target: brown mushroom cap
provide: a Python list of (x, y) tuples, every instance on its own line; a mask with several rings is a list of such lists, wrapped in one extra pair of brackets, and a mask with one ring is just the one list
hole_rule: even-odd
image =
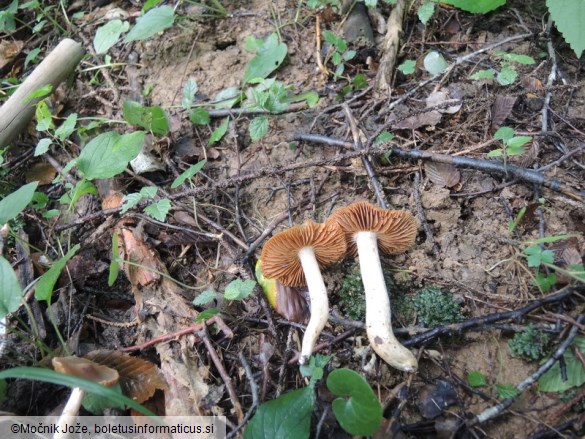
[(108, 387), (115, 385), (119, 379), (119, 375), (118, 371), (109, 367), (95, 363), (87, 359), (73, 356), (67, 357), (56, 357), (51, 360), (55, 371), (75, 376), (93, 381)]
[(405, 211), (387, 210), (376, 207), (366, 202), (356, 202), (344, 208), (340, 208), (331, 215), (326, 224), (330, 222), (337, 222), (343, 230), (348, 244), (348, 252), (354, 256), (358, 253), (354, 238), (355, 233), (362, 231), (377, 232), (379, 249), (384, 253), (395, 254), (405, 251), (414, 244), (417, 232), (417, 224), (415, 219), (410, 213)]
[(298, 254), (301, 249), (307, 247), (313, 248), (319, 267), (323, 268), (344, 257), (347, 246), (343, 232), (338, 224), (334, 222), (329, 222), (325, 224), (318, 224), (312, 221), (307, 221), (302, 225), (293, 227), (275, 235), (265, 244), (261, 256), (263, 273), (268, 278), (277, 278), (284, 286), (299, 287), (307, 284), (301, 263)]

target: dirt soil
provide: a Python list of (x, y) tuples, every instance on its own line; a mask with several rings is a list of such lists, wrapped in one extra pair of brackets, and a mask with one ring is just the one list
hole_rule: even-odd
[[(45, 220), (39, 210), (26, 210), (22, 219), (37, 277), (47, 268), (37, 261), (41, 254), (53, 260), (79, 242), (82, 247), (56, 285), (51, 308), (70, 350), (79, 356), (98, 349), (123, 349), (158, 365), (169, 387), (157, 391), (147, 404), (171, 411), (227, 415), (229, 433), (239, 435), (256, 405), (306, 385), (295, 362), (305, 325), (286, 321), (269, 307), (259, 287), (242, 301), (227, 301), (220, 296), (205, 306), (192, 306), (192, 300), (205, 290), (223, 292), (234, 279), (254, 279), (254, 265), (267, 238), (306, 219), (322, 222), (336, 209), (360, 200), (411, 212), (420, 224), (415, 246), (406, 253), (383, 259), (407, 303), (424, 287), (441, 287), (460, 303), (465, 322), (490, 314), (520, 310), (566, 288), (582, 291), (576, 281), (558, 273), (558, 282), (546, 293), (534, 285), (535, 270), (521, 253), (529, 239), (568, 234), (576, 237), (547, 244), (560, 268), (582, 263), (585, 249), (584, 172), (585, 88), (580, 87), (584, 68), (557, 32), (543, 33), (546, 11), (527, 2), (509, 1), (507, 6), (482, 17), (439, 5), (427, 27), (421, 24), (413, 8), (406, 12), (396, 66), (407, 60), (417, 60), (414, 74), (405, 75), (394, 68), (391, 93), (376, 93), (373, 87), (381, 54), (374, 49), (367, 64), (364, 59), (347, 63), (344, 75), (336, 80), (319, 71), (316, 53), (316, 14), (301, 1), (224, 1), (228, 17), (205, 17), (206, 8), (181, 3), (176, 12), (180, 18), (172, 28), (143, 42), (115, 45), (109, 52), (116, 66), (89, 70), (103, 64), (103, 56), (94, 55), (90, 45), (101, 18), (117, 8), (129, 14), (131, 24), (140, 10), (127, 1), (80, 9), (86, 14), (72, 34), (90, 55), (82, 62), (70, 87), (61, 86), (51, 102), (56, 123), (74, 111), (80, 117), (102, 117), (121, 121), (123, 101), (129, 99), (163, 107), (170, 117), (168, 136), (146, 136), (158, 168), (149, 173), (128, 172), (98, 184), (99, 194), (83, 196), (73, 212)], [(320, 353), (333, 356), (325, 371), (345, 366), (363, 375), (379, 397), (387, 420), (376, 437), (555, 437), (554, 428), (564, 428), (565, 437), (577, 437), (583, 418), (576, 393), (540, 393), (533, 384), (494, 419), (477, 424), (473, 418), (499, 402), (495, 384), (518, 385), (537, 370), (539, 364), (512, 356), (507, 341), (530, 322), (551, 334), (550, 353), (565, 339), (584, 306), (581, 295), (535, 308), (532, 313), (442, 334), (411, 346), (419, 356), (420, 370), (410, 376), (390, 368), (370, 351), (364, 329), (343, 315), (338, 292), (353, 264), (347, 261), (332, 266), (325, 275), (336, 319), (330, 320), (320, 339)], [(197, 83), (196, 103), (206, 108), (218, 93), (229, 87), (245, 87), (241, 80), (253, 53), (246, 50), (245, 37), (265, 38), (276, 30), (289, 49), (285, 61), (272, 75), (298, 93), (314, 90), (321, 96), (317, 106), (270, 116), (267, 136), (253, 143), (248, 130), (253, 114), (232, 114), (226, 136), (214, 145), (207, 145), (210, 135), (226, 116), (212, 113), (210, 125), (194, 125), (180, 106), (184, 85), (190, 78)], [(345, 142), (355, 142), (342, 103), (347, 102), (364, 146), (385, 128), (395, 135), (392, 146), (455, 157), (482, 160), (502, 143), (492, 139), (498, 126), (511, 126), (517, 135), (532, 136), (522, 155), (507, 157), (507, 164), (533, 170), (543, 168), (545, 179), (561, 181), (570, 192), (531, 183), (517, 175), (372, 153), (373, 174), (367, 172), (359, 157), (343, 157), (354, 150), (331, 142), (298, 141), (298, 134), (315, 134)], [(51, 357), (62, 353), (44, 303), (34, 303), (35, 324), (24, 309), (13, 315), (2, 367), (49, 365)], [(31, 156), (40, 135), (31, 128), (4, 156), (10, 186), (19, 187), (37, 162), (62, 170), (88, 139), (76, 135), (60, 147), (53, 144), (47, 156)], [(9, 383), (1, 409), (19, 414), (57, 413), (69, 390), (18, 379)], [(158, 186), (171, 198), (171, 210), (165, 222), (155, 221), (136, 207), (123, 215), (99, 213), (121, 204), (110, 197), (137, 192), (144, 186)], [(469, 80), (477, 70), (502, 67), (497, 50), (532, 56), (537, 61), (532, 65), (515, 64), (519, 77), (511, 86), (501, 86), (494, 80)], [(21, 51), (2, 68), (2, 77), (25, 76), (24, 56), (37, 46), (48, 52), (59, 40), (54, 30), (44, 40), (23, 30), (11, 38), (24, 42)], [(319, 437), (347, 437), (329, 411), (332, 397), (320, 383), (313, 418), (313, 436), (320, 419)], [(431, 81), (422, 59), (431, 50), (438, 50), (451, 64), (459, 57), (509, 38), (509, 42), (474, 56)], [(107, 286), (114, 231), (121, 237), (120, 255), (157, 271), (123, 265), (116, 283)], [(426, 331), (418, 314), (395, 315), (394, 325), (403, 342)], [(454, 111), (423, 112), (427, 97), (438, 90), (463, 101)], [(208, 308), (220, 309), (222, 320), (202, 332), (201, 325), (182, 337), (173, 333), (193, 326), (197, 316)], [(176, 176), (205, 157), (208, 161), (201, 172), (177, 190), (169, 187)], [(442, 397), (436, 387), (442, 379), (454, 395), (431, 417), (420, 407)], [(328, 12), (320, 16), (320, 26), (342, 35), (348, 31), (342, 16)], [(62, 181), (39, 186), (50, 197), (50, 208), (63, 209), (57, 201), (67, 190)], [(366, 76), (368, 88), (341, 95), (342, 90), (358, 73)], [(472, 388), (466, 378), (471, 371), (482, 371), (488, 385)], [(7, 244), (3, 254), (19, 268), (15, 244)], [(372, 46), (379, 49), (384, 36), (374, 24)], [(563, 74), (562, 81), (547, 82), (553, 68)], [(43, 325), (44, 338), (29, 335), (36, 324)], [(524, 207), (527, 212), (512, 232), (509, 227)], [(148, 346), (143, 343), (169, 334), (173, 337)], [(506, 111), (498, 98), (514, 96)], [(379, 15), (387, 18), (392, 8), (380, 5)], [(376, 196), (375, 179), (379, 182), (385, 199)], [(557, 57), (553, 66), (547, 42)], [(79, 5), (71, 5), (69, 13), (80, 12)]]

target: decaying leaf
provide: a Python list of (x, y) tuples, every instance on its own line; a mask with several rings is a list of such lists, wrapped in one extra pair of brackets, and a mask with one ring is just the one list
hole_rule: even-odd
[(107, 366), (118, 371), (120, 378), (120, 384), (125, 395), (133, 399), (139, 403), (146, 401), (154, 394), (157, 389), (163, 390), (167, 389), (166, 381), (156, 365), (150, 362), (119, 351), (105, 350), (95, 350), (84, 356), (86, 358), (99, 364)]
[(423, 126), (435, 126), (440, 122), (441, 118), (441, 112), (434, 110), (425, 112), (412, 116), (400, 121), (393, 125), (393, 128), (398, 129), (405, 129), (412, 130), (417, 129)]
[(447, 381), (438, 379), (435, 384), (425, 385), (419, 393), (417, 405), (423, 417), (429, 419), (433, 419), (440, 415), (447, 407), (456, 403), (457, 401), (457, 393), (454, 387)]
[[(437, 110), (441, 113), (448, 114), (453, 114), (459, 111), (462, 105), (459, 100), (454, 99), (450, 99), (448, 92), (444, 91), (436, 91), (427, 96), (426, 102), (427, 108), (442, 106)], [(452, 101), (454, 105), (447, 106)]]
[(50, 184), (56, 176), (57, 172), (55, 168), (49, 164), (44, 162), (40, 162), (35, 164), (30, 168), (26, 174), (26, 179), (27, 183), (35, 181), (39, 181), (39, 186), (46, 185)]
[(450, 164), (427, 161), (424, 165), (427, 177), (437, 186), (450, 188), (458, 184), (460, 181), (461, 176), (459, 170), (455, 166)]
[(579, 242), (577, 237), (573, 237), (556, 242), (551, 245), (551, 250), (561, 257), (567, 266), (574, 265), (582, 265), (583, 262), (579, 248)]
[(517, 99), (518, 98), (514, 96), (498, 95), (495, 100), (492, 106), (491, 111), (491, 130), (494, 131), (498, 129), (504, 121), (510, 114), (512, 110)]

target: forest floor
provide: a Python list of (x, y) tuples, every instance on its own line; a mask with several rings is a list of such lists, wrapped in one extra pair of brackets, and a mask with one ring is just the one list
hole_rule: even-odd
[[(273, 234), (309, 219), (322, 223), (335, 209), (359, 200), (413, 213), (421, 227), (413, 249), (382, 261), (392, 280), (393, 324), (400, 339), (419, 356), (419, 371), (410, 375), (390, 368), (367, 347), (360, 290), (343, 288), (357, 268), (349, 259), (330, 267), (325, 274), (333, 314), (319, 341), (319, 353), (332, 356), (324, 371), (346, 367), (365, 377), (384, 407), (384, 420), (377, 437), (576, 437), (582, 434), (584, 390), (577, 387), (564, 392), (542, 392), (536, 383), (513, 395), (513, 403), (488, 421), (476, 417), (511, 394), (505, 393), (535, 374), (540, 363), (513, 355), (507, 343), (530, 324), (550, 340), (542, 348), (543, 359), (567, 340), (583, 308), (583, 285), (565, 272), (584, 264), (585, 90), (582, 86), (583, 66), (556, 30), (546, 32), (547, 11), (541, 2), (513, 2), (487, 15), (473, 15), (437, 4), (431, 20), (423, 26), (414, 8), (406, 10), (390, 92), (374, 90), (384, 28), (363, 14), (366, 24), (351, 22), (329, 9), (318, 14), (301, 0), (223, 2), (227, 15), (180, 2), (173, 27), (146, 40), (114, 45), (106, 55), (96, 55), (92, 42), (97, 28), (116, 16), (134, 23), (141, 10), (125, 1), (87, 8), (75, 3), (68, 8), (69, 24), (59, 8), (47, 10), (87, 52), (72, 80), (55, 90), (48, 105), (56, 125), (75, 112), (80, 126), (99, 120), (101, 126), (53, 143), (45, 155), (32, 155), (43, 134), (32, 125), (3, 155), (2, 191), (7, 194), (28, 181), (42, 180), (38, 190), (49, 196), (46, 207), (26, 210), (14, 232), (20, 238), (5, 243), (4, 254), (21, 277), (27, 263), (36, 277), (77, 243), (81, 246), (54, 287), (50, 308), (39, 300), (13, 314), (1, 368), (44, 365), (67, 350), (81, 356), (98, 349), (123, 350), (158, 365), (168, 385), (144, 403), (158, 412), (226, 415), (230, 434), (239, 435), (259, 404), (307, 385), (295, 361), (305, 325), (280, 318), (269, 306), (259, 287), (241, 300), (226, 300), (222, 295), (233, 280), (255, 280), (254, 266), (265, 241)], [(164, 108), (169, 122), (168, 134), (146, 134), (145, 155), (153, 162), (148, 170), (131, 168), (115, 177), (93, 181), (97, 190), (68, 205), (59, 201), (82, 176), (66, 166), (90, 139), (112, 127), (124, 134), (137, 130), (124, 122), (123, 107), (127, 100)], [(252, 57), (246, 37), (265, 38), (275, 32), (288, 49), (285, 60), (271, 76), (286, 85), (288, 95), (316, 91), (320, 100), (310, 108), (302, 98), (278, 113), (267, 114), (268, 130), (260, 140), (252, 141), (249, 126), (258, 115), (249, 109), (227, 111), (211, 104), (218, 94), (231, 87), (250, 92), (254, 86), (242, 80)], [(23, 78), (34, 66), (23, 63), (33, 48), (47, 54), (64, 35), (47, 22), (41, 34), (24, 26), (5, 39), (15, 46), (0, 57), (0, 78)], [(65, 401), (68, 389), (20, 379), (9, 383), (0, 409), (19, 414), (45, 414)], [(318, 68), (317, 30), (342, 36), (357, 53), (337, 79)], [(312, 437), (347, 437), (330, 410), (332, 397), (323, 382), (318, 384), (312, 419)], [(418, 294), (438, 287), (458, 312), (453, 322), (440, 321), (434, 331), (415, 306)], [(120, 198), (149, 186), (160, 188), (154, 200), (170, 199), (170, 209), (161, 222), (144, 213), (146, 200), (121, 214)], [(503, 145), (493, 134), (502, 126), (512, 127), (515, 136), (529, 136), (519, 155), (488, 156)], [(187, 83), (197, 85), (191, 106), (209, 110), (210, 124), (194, 124), (182, 104)], [(511, 67), (519, 74), (508, 86), (493, 79), (470, 79), (481, 70)], [(108, 286), (113, 234), (119, 237), (118, 254), (137, 265), (124, 264), (116, 281)], [(425, 69), (424, 57), (435, 50), (453, 67), (434, 76)], [(177, 188), (170, 188), (177, 175), (205, 158), (203, 169)], [(532, 65), (509, 60), (499, 51), (533, 58)], [(336, 70), (330, 57), (325, 44), (320, 57), (326, 68)], [(227, 131), (215, 144), (209, 139), (227, 119)], [(215, 323), (195, 324), (199, 314), (210, 317), (219, 310)], [(574, 345), (565, 354), (565, 362), (583, 357)], [(204, 291), (214, 299), (203, 306), (192, 301)], [(486, 384), (475, 387), (468, 374), (479, 371)], [(408, 60), (416, 61), (412, 74), (395, 68)], [(21, 21), (34, 25), (33, 12), (23, 9)], [(394, 134), (392, 142), (375, 142), (387, 132)], [(384, 5), (377, 10), (386, 19), (392, 8)], [(540, 263), (529, 260), (531, 250), (544, 258)], [(60, 344), (54, 328), (61, 332), (68, 349)], [(25, 256), (18, 252), (18, 242), (26, 244)], [(367, 172), (361, 157), (368, 158), (372, 169)], [(51, 209), (61, 211), (57, 216), (42, 215)], [(441, 155), (421, 159), (422, 152)], [(368, 147), (368, 157), (355, 151)]]

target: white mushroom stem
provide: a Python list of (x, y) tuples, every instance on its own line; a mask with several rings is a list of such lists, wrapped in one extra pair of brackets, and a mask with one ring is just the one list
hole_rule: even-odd
[(54, 434), (53, 439), (64, 439), (68, 437), (70, 433), (62, 431), (65, 427), (65, 425), (72, 425), (75, 421), (75, 419), (79, 412), (84, 396), (85, 392), (81, 388), (75, 387), (72, 392), (58, 420), (59, 432)]
[(391, 325), (391, 312), (390, 303), (378, 251), (377, 236), (376, 232), (360, 231), (353, 236), (357, 246), (362, 280), (364, 286), (366, 301), (366, 332), (371, 345), (375, 352), (388, 364), (402, 371), (411, 372), (417, 369), (418, 363), (411, 351), (399, 343), (393, 333)]
[(314, 251), (312, 247), (304, 247), (299, 251), (298, 256), (300, 260), (306, 280), (310, 298), (311, 315), (302, 342), (301, 352), (299, 360), (299, 364), (305, 364), (311, 355), (315, 344), (328, 319), (329, 303), (326, 288), (324, 282)]

